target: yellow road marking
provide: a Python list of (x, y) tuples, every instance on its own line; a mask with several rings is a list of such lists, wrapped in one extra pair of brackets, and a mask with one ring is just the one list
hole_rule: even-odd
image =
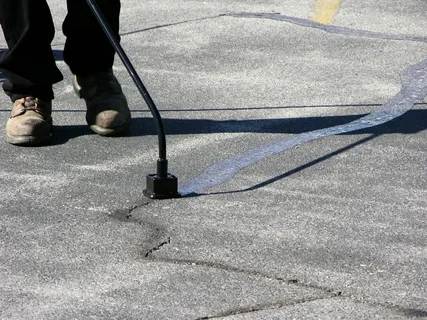
[(338, 11), (340, 7), (341, 0), (317, 0), (315, 6), (315, 11), (313, 16), (312, 21), (317, 22), (323, 24), (331, 24), (333, 23)]

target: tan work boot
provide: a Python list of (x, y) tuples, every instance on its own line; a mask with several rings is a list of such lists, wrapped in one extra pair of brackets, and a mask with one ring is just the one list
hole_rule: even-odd
[(51, 100), (43, 101), (37, 98), (31, 97), (26, 97), (15, 101), (11, 114), (6, 126), (6, 141), (11, 144), (24, 146), (29, 145), (39, 145), (44, 143), (51, 139), (52, 135), (52, 120), (51, 116), (52, 106)]
[(89, 76), (74, 76), (73, 86), (78, 95), (85, 100), (87, 108), (86, 119), (91, 129), (98, 134), (106, 136), (115, 135), (129, 128), (131, 120), (131, 116), (126, 99), (122, 91), (121, 87), (111, 69), (110, 71), (97, 73)]

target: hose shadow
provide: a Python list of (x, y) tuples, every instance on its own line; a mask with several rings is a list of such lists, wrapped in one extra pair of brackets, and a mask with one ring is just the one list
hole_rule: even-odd
[(196, 197), (206, 195), (236, 194), (256, 190), (274, 183), (280, 180), (288, 177), (311, 167), (329, 159), (353, 148), (363, 144), (382, 135), (380, 134), (373, 134), (360, 140), (347, 146), (341, 148), (309, 162), (291, 170), (259, 183), (250, 187), (238, 190), (227, 191), (219, 192), (203, 193), (199, 193), (195, 192), (187, 195), (184, 197)]

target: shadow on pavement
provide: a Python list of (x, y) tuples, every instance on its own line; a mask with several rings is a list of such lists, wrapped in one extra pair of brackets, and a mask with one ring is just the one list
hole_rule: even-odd
[[(331, 116), (315, 117), (272, 119), (230, 120), (182, 119), (164, 119), (165, 130), (168, 135), (189, 134), (232, 133), (257, 133), (298, 134), (345, 124), (360, 118), (365, 115), (352, 115), (348, 116)], [(427, 127), (427, 110), (411, 110), (403, 115), (382, 125), (352, 132), (346, 134), (386, 134), (391, 133), (412, 134), (424, 131)], [(153, 135), (156, 133), (154, 123), (151, 118), (134, 118), (130, 135), (132, 136)]]
[[(288, 134), (298, 134), (345, 124), (358, 119), (364, 115), (352, 115), (350, 116), (332, 116), (277, 119), (233, 120), (179, 119), (163, 119), (167, 136), (169, 135), (205, 134), (224, 133), (265, 133)], [(373, 134), (377, 135), (398, 133), (403, 134), (414, 134), (423, 131), (427, 129), (427, 110), (411, 110), (403, 115), (385, 124), (374, 127), (346, 133), (343, 135), (366, 134)], [(84, 135), (93, 134), (90, 130), (87, 125), (56, 125), (54, 144), (62, 144), (71, 139)], [(152, 135), (156, 135), (156, 130), (154, 122), (152, 118), (133, 118), (131, 127), (123, 136), (134, 137)]]
[(61, 126), (63, 125), (57, 126), (54, 123), (53, 130), (53, 137), (51, 142), (50, 145), (60, 145), (65, 144), (68, 140), (79, 137), (80, 136), (90, 135), (94, 135), (96, 133), (93, 133), (87, 125), (81, 125)]
[(201, 193), (197, 193), (189, 194), (188, 197), (195, 197), (205, 195), (228, 194), (241, 193), (258, 189), (266, 186), (297, 173), (326, 160), (360, 145), (372, 140), (381, 134), (373, 134), (369, 136), (349, 145), (327, 154), (327, 155), (318, 158), (305, 164), (284, 173), (250, 187), (244, 189), (221, 192), (216, 192), (205, 194)]

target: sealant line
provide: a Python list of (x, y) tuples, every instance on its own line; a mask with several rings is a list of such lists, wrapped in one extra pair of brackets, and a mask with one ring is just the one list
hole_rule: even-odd
[(324, 24), (329, 25), (333, 23), (336, 16), (340, 7), (341, 1), (342, 0), (317, 0), (315, 5), (314, 14), (312, 21), (322, 24)]
[(354, 29), (343, 27), (331, 25), (327, 25), (316, 22), (306, 19), (299, 18), (283, 15), (272, 13), (265, 13), (243, 12), (238, 13), (226, 14), (229, 16), (240, 18), (249, 18), (268, 19), (286, 22), (305, 27), (315, 28), (320, 29), (327, 32), (352, 36), (364, 37), (380, 39), (397, 40), (410, 41), (423, 42), (427, 42), (427, 37), (423, 36), (417, 36), (405, 34), (392, 34), (362, 30)]
[(305, 143), (318, 139), (334, 135), (351, 132), (380, 125), (390, 121), (402, 115), (412, 108), (416, 104), (422, 102), (427, 95), (427, 59), (419, 63), (406, 69), (402, 74), (402, 87), (399, 93), (390, 100), (383, 104), (381, 108), (359, 119), (349, 123), (328, 128), (316, 130), (292, 136), (278, 139), (240, 154), (235, 155), (208, 168), (197, 177), (181, 187), (180, 191), (183, 196), (216, 186), (230, 179), (241, 170), (266, 158)]

